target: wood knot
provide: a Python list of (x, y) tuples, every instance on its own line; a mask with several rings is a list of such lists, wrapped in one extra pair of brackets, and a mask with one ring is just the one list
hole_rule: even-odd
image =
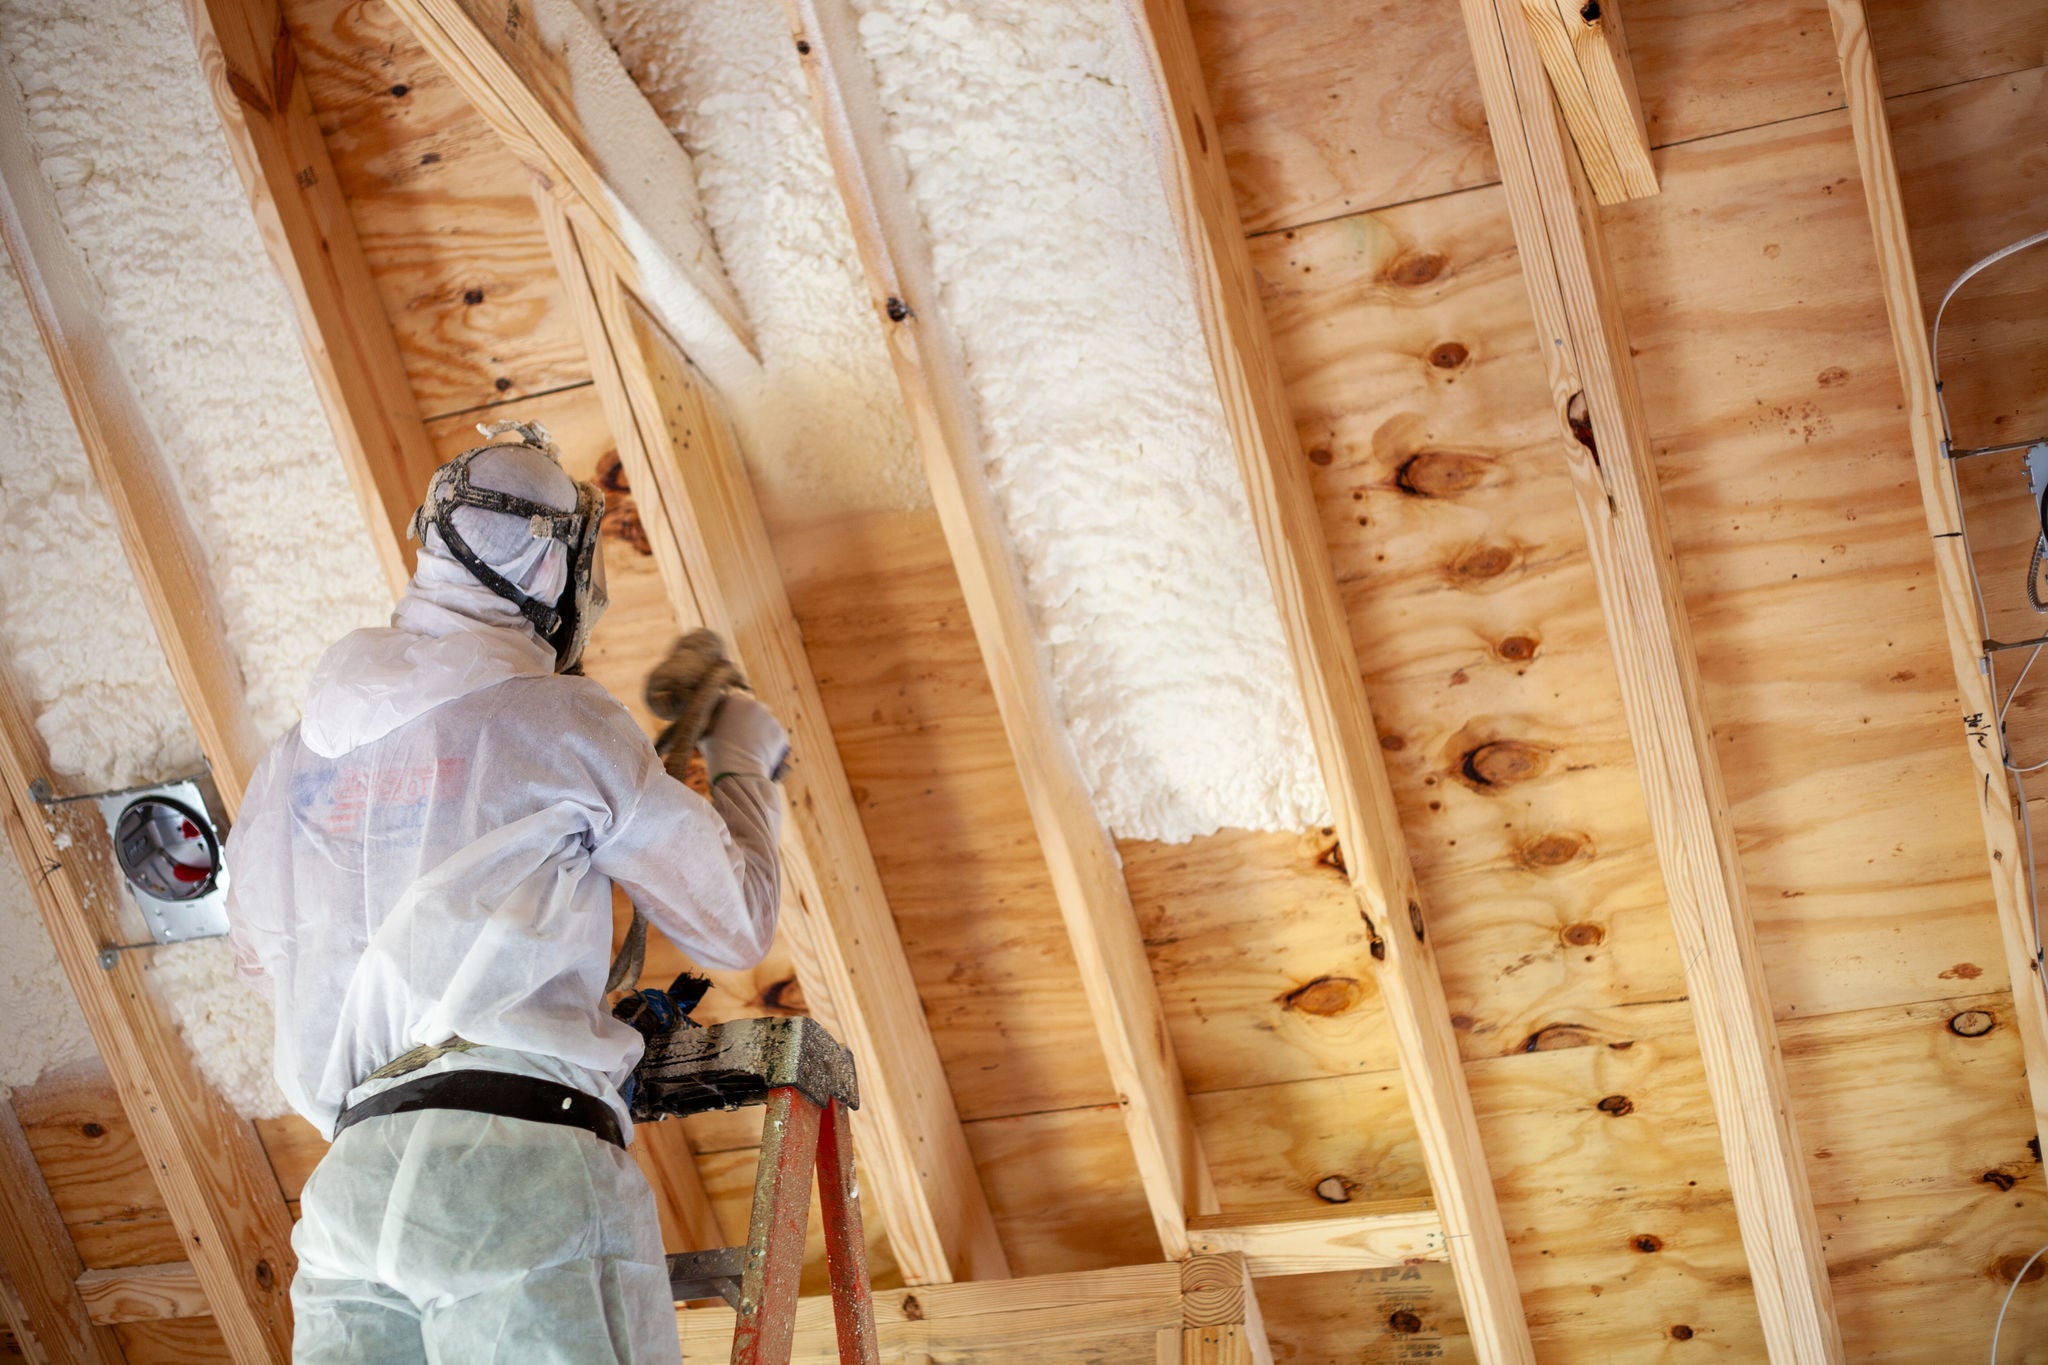
[(2015, 1253), (1998, 1258), (1992, 1267), (1993, 1277), (2000, 1283), (2009, 1285), (2018, 1277), (2022, 1277), (2022, 1267), (2026, 1266), (2023, 1277), (2024, 1282), (2032, 1283), (2048, 1275), (2048, 1258), (2034, 1261), (2032, 1265), (2027, 1265), (2027, 1256)]
[(1984, 1173), (1980, 1178), (1983, 1183), (1991, 1184), (2002, 1192), (2011, 1190), (2017, 1182), (2013, 1176), (2001, 1170), (1992, 1170)]
[(1506, 637), (1496, 644), (1496, 654), (1503, 660), (1513, 663), (1524, 663), (1535, 659), (1540, 642), (1532, 636), (1518, 634)]
[(275, 1274), (270, 1262), (266, 1259), (259, 1259), (256, 1263), (253, 1270), (254, 1279), (260, 1288), (267, 1292), (274, 1288), (275, 1282)]
[(1306, 453), (1310, 462), (1319, 467), (1328, 467), (1333, 463), (1334, 455), (1328, 446), (1317, 446), (1309, 449)]
[(1455, 1031), (1468, 1032), (1475, 1026), (1476, 1021), (1473, 1016), (1461, 1012), (1451, 1015), (1451, 1022)]
[(1817, 386), (1824, 388), (1838, 387), (1848, 382), (1851, 376), (1850, 371), (1840, 366), (1831, 366), (1821, 370), (1817, 376)]
[(1384, 277), (1396, 284), (1409, 287), (1421, 286), (1435, 281), (1443, 273), (1448, 260), (1440, 253), (1426, 251), (1418, 252), (1404, 251), (1390, 262), (1384, 272)]
[(893, 296), (886, 300), (885, 311), (890, 321), (900, 323), (913, 315), (911, 311), (901, 299)]
[(1441, 369), (1455, 369), (1463, 365), (1469, 358), (1468, 348), (1458, 342), (1443, 342), (1430, 350), (1427, 361), (1434, 367)]
[(1589, 922), (1577, 922), (1565, 927), (1560, 934), (1561, 940), (1569, 947), (1587, 947), (1596, 946), (1604, 941), (1604, 930), (1600, 925)]
[[(1548, 869), (1566, 866), (1589, 852), (1590, 840), (1585, 834), (1569, 831), (1552, 831), (1535, 837), (1525, 842), (1516, 849), (1516, 859), (1523, 867), (1533, 869)], [(1587, 946), (1568, 937), (1567, 942), (1579, 946)], [(1599, 942), (1599, 936), (1597, 932), (1591, 942)]]
[(1322, 976), (1279, 996), (1279, 1002), (1284, 1008), (1308, 1014), (1327, 1017), (1344, 1013), (1356, 1005), (1364, 994), (1359, 980), (1344, 976)]
[(1615, 1094), (1604, 1097), (1598, 1101), (1596, 1107), (1601, 1111), (1615, 1117), (1627, 1115), (1633, 1111), (1632, 1101), (1625, 1095)]
[(1480, 544), (1461, 552), (1448, 566), (1450, 577), (1455, 581), (1485, 581), (1498, 577), (1512, 567), (1516, 553), (1510, 548), (1495, 544)]
[(630, 545), (638, 554), (650, 557), (653, 553), (651, 541), (640, 515), (621, 458), (613, 448), (601, 456), (596, 469), (596, 482), (607, 494), (605, 528)]
[(511, 390), (513, 386), (513, 381), (508, 377), (501, 376), (494, 381), (494, 388), (499, 392), (507, 392)]
[(1592, 1045), (1597, 1040), (1582, 1026), (1569, 1023), (1559, 1023), (1546, 1026), (1528, 1035), (1520, 1049), (1524, 1053), (1567, 1049)]
[(796, 49), (799, 55), (809, 55), (811, 51), (811, 46), (807, 40), (800, 38), (796, 40)]
[(1384, 751), (1393, 752), (1398, 752), (1404, 749), (1406, 742), (1403, 736), (1392, 733), (1379, 735), (1379, 742)]
[(1467, 751), (1459, 762), (1458, 773), (1476, 791), (1507, 787), (1538, 776), (1547, 768), (1548, 754), (1537, 746), (1518, 740), (1497, 740), (1481, 744)]
[(80, 1131), (87, 1139), (97, 1139), (105, 1136), (106, 1130), (99, 1122), (89, 1121), (81, 1125)]
[(1422, 1331), (1422, 1324), (1418, 1315), (1409, 1310), (1401, 1309), (1394, 1312), (1388, 1317), (1388, 1326), (1392, 1332), (1400, 1334), (1414, 1334)]
[(1951, 1032), (1961, 1037), (1974, 1038), (1988, 1034), (1996, 1025), (1995, 1017), (1987, 1011), (1969, 1010), (1957, 1013), (1948, 1020), (1948, 1027)]
[(793, 976), (775, 982), (763, 989), (761, 999), (764, 1007), (791, 1014), (807, 1014), (807, 1004), (800, 986)]
[(478, 306), (484, 302), (485, 296), (483, 289), (473, 287), (466, 290), (463, 295), (463, 303), (468, 306)]
[(1630, 1244), (1635, 1251), (1646, 1254), (1660, 1252), (1664, 1245), (1659, 1237), (1651, 1234), (1641, 1234), (1632, 1238)]
[(1397, 488), (1407, 495), (1438, 498), (1457, 496), (1479, 486), (1487, 476), (1493, 462), (1486, 458), (1461, 452), (1430, 450), (1411, 455), (1398, 466), (1394, 481)]
[(1410, 925), (1413, 933), (1418, 942), (1424, 939), (1424, 923), (1423, 916), (1419, 903), (1411, 898), (1407, 906)]
[(926, 1317), (921, 1304), (915, 1295), (906, 1294), (902, 1300), (901, 1311), (904, 1318), (910, 1321), (922, 1321)]
[(1353, 1191), (1356, 1187), (1353, 1182), (1343, 1176), (1334, 1174), (1323, 1178), (1314, 1185), (1313, 1191), (1318, 1198), (1329, 1204), (1343, 1204), (1351, 1201)]
[(391, 86), (388, 92), (391, 97), (396, 98), (404, 98), (409, 92), (409, 86), (404, 83), (398, 83)]
[(1689, 1340), (1694, 1337), (1694, 1330), (1687, 1324), (1677, 1324), (1670, 1328), (1669, 1334), (1672, 1339), (1682, 1341)]

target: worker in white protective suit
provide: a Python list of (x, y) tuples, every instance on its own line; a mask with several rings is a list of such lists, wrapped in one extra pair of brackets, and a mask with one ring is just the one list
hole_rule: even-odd
[(296, 1362), (678, 1362), (680, 1350), (653, 1197), (626, 1148), (632, 1125), (618, 1090), (642, 1054), (641, 1036), (605, 1009), (614, 884), (699, 965), (744, 969), (765, 955), (777, 918), (780, 803), (772, 776), (788, 753), (787, 736), (766, 708), (740, 692), (724, 701), (700, 747), (714, 780), (708, 803), (676, 779), (619, 702), (572, 670), (605, 597), (597, 541), (602, 495), (563, 473), (544, 429), (527, 425), (442, 467), (416, 520), (419, 566), (388, 628), (357, 630), (327, 650), (314, 675), (304, 717), (258, 767), (227, 846), (237, 963), (274, 998), (276, 1075), (285, 1097), (334, 1142), (304, 1188), (293, 1293)]

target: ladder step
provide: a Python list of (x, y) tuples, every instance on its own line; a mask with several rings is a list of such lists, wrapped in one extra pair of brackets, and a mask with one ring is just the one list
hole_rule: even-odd
[(747, 1248), (742, 1245), (669, 1255), (667, 1261), (673, 1297), (678, 1302), (716, 1297), (721, 1298), (731, 1307), (738, 1309)]

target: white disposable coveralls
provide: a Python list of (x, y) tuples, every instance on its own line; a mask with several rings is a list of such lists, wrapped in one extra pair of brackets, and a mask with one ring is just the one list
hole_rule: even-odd
[[(631, 1133), (617, 1090), (641, 1055), (641, 1037), (603, 1009), (616, 881), (657, 927), (705, 967), (745, 968), (766, 953), (776, 920), (778, 796), (766, 775), (740, 771), (717, 782), (710, 805), (672, 778), (623, 707), (593, 681), (553, 674), (554, 654), (508, 603), (481, 587), (431, 533), (391, 627), (344, 636), (320, 661), (302, 724), (273, 748), (252, 779), (226, 852), (235, 875), (228, 903), (239, 965), (269, 987), (275, 1006), (276, 1078), (293, 1107), (328, 1134), (344, 1105), (437, 1071), (471, 1066), (544, 1077), (607, 1099)], [(293, 1288), (297, 1362), (677, 1361), (680, 1354), (652, 1195), (627, 1153), (582, 1129), (445, 1110), (369, 1118), (342, 1133), (307, 1183), (293, 1240), (301, 1264)], [(523, 521), (465, 508), (456, 527), (487, 562), (543, 601), (560, 593), (565, 574), (560, 543), (531, 539)], [(496, 454), (471, 466), (477, 485), (574, 507), (569, 480), (489, 468)], [(457, 1036), (475, 1045), (401, 1078), (363, 1081), (402, 1052)], [(511, 523), (492, 551), (486, 522)]]

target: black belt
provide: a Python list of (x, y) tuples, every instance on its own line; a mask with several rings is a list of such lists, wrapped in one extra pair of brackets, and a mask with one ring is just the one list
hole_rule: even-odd
[(358, 1122), (373, 1117), (435, 1109), (451, 1109), (583, 1129), (616, 1146), (626, 1147), (616, 1114), (606, 1102), (577, 1089), (535, 1077), (467, 1067), (396, 1085), (343, 1110), (334, 1127), (334, 1137)]

